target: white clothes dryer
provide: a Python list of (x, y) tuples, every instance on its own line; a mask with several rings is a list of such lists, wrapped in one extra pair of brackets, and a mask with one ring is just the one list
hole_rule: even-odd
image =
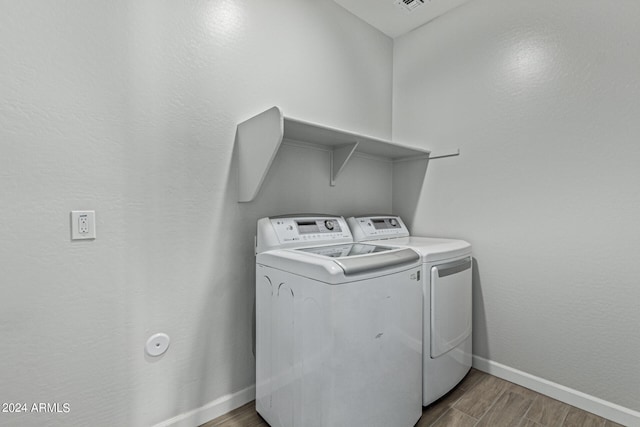
[(423, 289), (423, 356), (422, 403), (425, 407), (441, 397), (458, 384), (471, 368), (472, 360), (472, 267), (471, 245), (465, 241), (411, 236), (407, 228), (399, 216), (385, 215), (371, 215), (347, 218), (355, 241), (382, 244), (386, 246), (411, 248), (420, 253), (422, 259)]
[(422, 324), (422, 288), (420, 256), (411, 249), (354, 243), (345, 219), (337, 216), (305, 215), (263, 218), (258, 221), (256, 241), (256, 410), (272, 426), (393, 427), (414, 426), (421, 416)]

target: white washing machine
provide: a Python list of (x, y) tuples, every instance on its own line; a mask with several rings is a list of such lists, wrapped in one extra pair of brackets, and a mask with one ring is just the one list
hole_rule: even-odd
[(420, 253), (422, 260), (424, 312), (422, 403), (425, 406), (440, 398), (458, 384), (471, 368), (472, 358), (472, 267), (471, 245), (465, 241), (411, 236), (400, 217), (389, 215), (350, 217), (348, 223), (352, 231), (355, 241), (376, 243), (387, 246), (411, 248)]
[(258, 221), (256, 243), (256, 410), (272, 426), (393, 427), (414, 426), (421, 416), (422, 326), (422, 288), (420, 256), (411, 249), (354, 243), (345, 219), (337, 216), (306, 215), (263, 218)]

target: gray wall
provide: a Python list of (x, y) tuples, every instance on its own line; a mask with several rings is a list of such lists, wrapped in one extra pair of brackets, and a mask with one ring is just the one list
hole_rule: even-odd
[[(344, 214), (391, 211), (391, 165), (364, 158), (353, 159), (334, 188), (329, 187), (329, 153), (284, 145), (255, 202), (237, 204), (233, 146), (236, 123), (276, 104), (289, 116), (385, 138), (391, 136), (392, 86), (392, 41), (327, 0), (90, 1), (44, 2), (0, 2), (0, 241), (0, 381), (0, 402), (70, 402), (70, 414), (0, 416), (0, 425), (151, 425), (253, 386), (252, 336), (254, 223), (259, 216), (298, 211), (333, 211)], [(615, 3), (477, 0), (396, 41), (394, 48), (394, 138), (438, 150), (461, 147), (463, 156), (430, 162), (425, 185), (417, 204), (395, 193), (394, 209), (409, 218), (417, 233), (464, 238), (473, 242), (479, 269), (475, 298), (475, 354), (637, 410), (640, 303), (638, 251), (640, 198), (636, 160), (639, 150), (638, 3), (622, 0)], [(69, 210), (96, 209), (98, 239), (92, 242), (69, 241)], [(158, 360), (145, 359), (143, 348), (146, 337), (161, 330), (173, 337), (169, 352)]]
[(521, 1), (475, 0), (398, 39), (394, 43), (393, 138), (399, 141), (415, 141), (437, 150), (461, 149), (462, 156), (430, 161), (422, 195), (416, 206), (394, 204), (394, 209), (409, 218), (416, 234), (464, 238), (473, 244), (479, 274), (474, 285), (474, 353), (482, 357), (635, 410), (640, 410), (640, 329), (640, 264), (639, 260), (640, 176), (640, 108), (639, 3), (634, 1)]
[[(257, 217), (288, 212), (328, 211), (349, 214), (355, 211), (391, 211), (391, 165), (363, 158), (353, 159), (336, 187), (329, 187), (329, 153), (285, 145), (255, 202), (238, 205), (233, 150), (236, 124), (276, 104), (292, 117), (389, 139), (391, 131), (392, 41), (328, 0), (225, 1), (89, 0), (50, 2), (28, 0), (0, 2), (0, 195), (0, 339), (0, 402), (69, 402), (72, 410), (67, 414), (0, 415), (0, 424), (33, 425), (151, 425), (253, 386), (255, 364), (252, 348), (254, 281), (253, 238)], [(96, 241), (70, 242), (69, 210), (96, 209), (98, 225)], [(147, 337), (162, 330), (173, 338), (168, 353), (158, 360), (146, 359), (143, 350)], [(359, 179), (374, 184), (361, 191)]]

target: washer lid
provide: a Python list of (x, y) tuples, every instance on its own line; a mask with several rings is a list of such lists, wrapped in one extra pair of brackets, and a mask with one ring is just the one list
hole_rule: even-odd
[(335, 284), (354, 280), (361, 280), (371, 277), (389, 274), (419, 265), (420, 257), (416, 251), (406, 248), (398, 248), (361, 244), (341, 244), (317, 247), (268, 251), (257, 254), (257, 263), (269, 266), (313, 279)]
[(354, 243), (352, 244), (332, 245), (323, 247), (307, 248), (298, 249), (299, 251), (306, 252), (321, 256), (334, 258), (334, 262), (340, 266), (346, 276), (374, 271), (412, 263), (420, 259), (419, 255), (414, 251), (410, 249), (401, 249), (375, 245)]
[(302, 248), (297, 250), (334, 258), (355, 256), (375, 253), (388, 251), (393, 249), (393, 248), (382, 246), (368, 244), (354, 243), (349, 243), (345, 244), (315, 247), (307, 248)]

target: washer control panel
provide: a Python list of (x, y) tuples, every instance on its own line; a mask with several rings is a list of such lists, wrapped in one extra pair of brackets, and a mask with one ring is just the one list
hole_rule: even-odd
[(297, 241), (322, 242), (328, 240), (333, 240), (345, 237), (351, 237), (348, 227), (344, 222), (344, 219), (340, 217), (334, 217), (330, 218), (272, 218), (271, 223), (281, 243)]
[(256, 253), (271, 249), (282, 248), (288, 248), (349, 242), (353, 242), (352, 234), (344, 218), (340, 216), (331, 216), (327, 215), (317, 216), (301, 216), (284, 216), (263, 218), (258, 221), (258, 227), (256, 239)]
[(352, 217), (347, 220), (355, 241), (362, 241), (405, 237), (409, 236), (409, 231), (399, 216), (387, 215), (376, 215), (374, 216), (368, 216)]

